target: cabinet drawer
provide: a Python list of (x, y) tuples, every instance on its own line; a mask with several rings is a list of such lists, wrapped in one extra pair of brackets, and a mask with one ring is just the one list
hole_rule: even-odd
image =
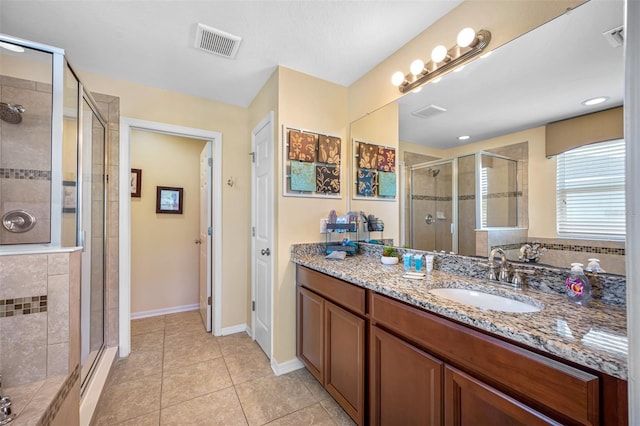
[(599, 388), (598, 377), (471, 329), (378, 294), (371, 294), (371, 321), (405, 337), (442, 359), (457, 366), (536, 408), (546, 412), (552, 412), (555, 417), (570, 423), (591, 424), (599, 424)]
[(365, 298), (366, 290), (364, 289), (329, 276), (309, 269), (301, 266), (297, 266), (297, 270), (296, 279), (298, 284), (309, 289), (346, 308), (357, 314), (365, 315)]

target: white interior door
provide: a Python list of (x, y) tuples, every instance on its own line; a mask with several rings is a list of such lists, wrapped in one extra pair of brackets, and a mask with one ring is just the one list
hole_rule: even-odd
[(273, 146), (273, 115), (271, 112), (252, 132), (253, 166), (252, 173), (253, 177), (252, 186), (252, 236), (252, 294), (253, 308), (252, 323), (253, 337), (270, 359), (271, 357), (272, 262), (273, 196), (273, 169), (274, 165)]
[(212, 320), (212, 304), (211, 298), (212, 294), (211, 275), (211, 203), (211, 167), (212, 163), (211, 152), (211, 142), (207, 142), (200, 155), (200, 217), (199, 234), (196, 244), (199, 244), (199, 308), (201, 316), (207, 332), (211, 332)]

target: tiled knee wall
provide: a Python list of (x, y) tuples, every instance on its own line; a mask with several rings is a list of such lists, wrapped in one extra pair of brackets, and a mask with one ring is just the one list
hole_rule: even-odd
[(9, 387), (42, 380), (51, 377), (69, 374), (79, 362), (79, 306), (69, 300), (79, 301), (80, 251), (57, 253), (6, 255), (0, 256), (0, 372), (3, 378), (3, 385)]

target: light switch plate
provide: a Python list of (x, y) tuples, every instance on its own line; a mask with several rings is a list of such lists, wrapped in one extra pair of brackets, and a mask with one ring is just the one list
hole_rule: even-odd
[(328, 219), (326, 218), (320, 218), (320, 233), (322, 234), (326, 234), (327, 232), (327, 227)]

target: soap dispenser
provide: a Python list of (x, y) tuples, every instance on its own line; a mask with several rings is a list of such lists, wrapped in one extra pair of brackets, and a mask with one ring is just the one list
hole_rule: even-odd
[(587, 260), (590, 262), (585, 270), (586, 271), (588, 272), (605, 273), (605, 272), (601, 267), (599, 264), (599, 259), (591, 258)]
[(565, 282), (569, 300), (575, 303), (585, 306), (591, 298), (591, 285), (587, 277), (585, 276), (582, 268), (584, 264), (578, 263), (571, 263), (571, 271)]

